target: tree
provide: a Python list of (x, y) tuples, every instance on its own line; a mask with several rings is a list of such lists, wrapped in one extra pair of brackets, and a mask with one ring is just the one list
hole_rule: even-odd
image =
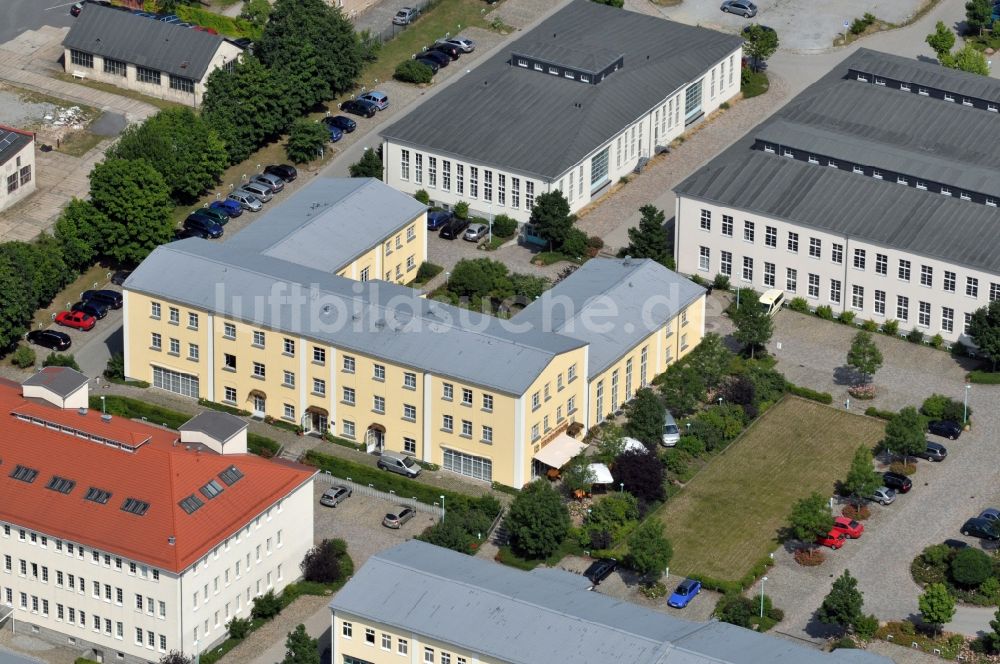
[(941, 63), (945, 66), (967, 72), (987, 76), (991, 75), (989, 65), (984, 54), (967, 44), (953, 54), (947, 54), (941, 59)]
[(247, 0), (241, 13), (241, 17), (247, 20), (256, 27), (263, 30), (267, 22), (271, 12), (271, 6), (268, 0)]
[(0, 245), (0, 255), (8, 258), (14, 266), (22, 283), (20, 287), (25, 290), (32, 308), (48, 305), (52, 299), (67, 282), (68, 271), (62, 257), (62, 251), (58, 241), (43, 233), (35, 242), (29, 243), (17, 241), (6, 242)]
[(267, 593), (257, 596), (253, 601), (253, 605), (251, 611), (251, 616), (256, 619), (260, 619), (267, 620), (279, 614), (282, 608), (280, 598), (275, 594), (273, 590), (269, 590)]
[(847, 356), (847, 364), (858, 370), (862, 376), (862, 383), (867, 383), (882, 365), (883, 357), (871, 334), (866, 331), (859, 331), (854, 338)]
[(74, 272), (82, 271), (91, 265), (97, 256), (102, 245), (101, 229), (107, 225), (107, 218), (89, 202), (73, 198), (63, 211), (55, 224), (54, 235), (61, 246), (63, 257), (67, 267)]
[(954, 46), (956, 40), (954, 32), (941, 21), (937, 21), (935, 28), (935, 32), (926, 36), (925, 40), (936, 54), (940, 61), (946, 54), (950, 54), (951, 50)]
[(102, 230), (104, 253), (120, 263), (130, 265), (138, 264), (156, 247), (171, 240), (173, 232), (173, 223), (170, 218), (172, 207), (168, 188), (160, 174), (146, 160), (128, 160), (111, 158), (95, 166), (90, 175), (90, 193), (93, 204), (108, 221)]
[(237, 640), (242, 640), (250, 633), (252, 626), (252, 622), (250, 618), (243, 618), (233, 617), (227, 625), (227, 630), (230, 637)]
[(434, 71), (426, 63), (415, 60), (404, 60), (397, 65), (393, 74), (394, 78), (400, 81), (419, 85), (422, 84), (430, 83), (434, 75)]
[(318, 648), (318, 640), (309, 636), (305, 629), (304, 624), (298, 624), (293, 631), (287, 634), (286, 643), (286, 655), (281, 664), (319, 664), (321, 660)]
[(994, 615), (994, 619), (989, 623), (993, 631), (985, 636), (985, 639), (989, 646), (991, 652), (995, 653), (1000, 652), (1000, 608)]
[(664, 375), (660, 387), (660, 391), (666, 406), (675, 417), (682, 417), (695, 412), (706, 396), (706, 386), (704, 377), (694, 365), (681, 361), (670, 366)]
[(969, 326), (969, 336), (977, 346), (978, 352), (990, 360), (992, 364), (992, 370), (996, 372), (997, 364), (1000, 359), (1000, 300), (996, 300), (978, 309), (973, 314)]
[(593, 472), (589, 467), (590, 461), (582, 452), (569, 461), (563, 468), (561, 472), (561, 484), (563, 489), (568, 495), (572, 495), (579, 490), (587, 494), (591, 493), (592, 486), (596, 478)]
[(956, 400), (941, 394), (935, 393), (925, 399), (919, 412), (930, 420), (944, 420), (962, 423), (972, 415), (973, 409), (965, 405), (963, 401)]
[(25, 275), (19, 268), (13, 258), (0, 252), (0, 292), (3, 296), (0, 300), (0, 349), (8, 349), (19, 340), (26, 330), (37, 307), (37, 303), (33, 301), (26, 282)]
[(924, 435), (925, 429), (925, 424), (923, 419), (913, 407), (905, 407), (886, 424), (885, 431), (885, 436), (881, 444), (881, 448), (889, 452), (908, 457), (919, 453), (925, 449), (926, 443)]
[(286, 154), (293, 162), (301, 164), (318, 158), (330, 137), (330, 133), (324, 124), (312, 121), (306, 118), (300, 118), (292, 124), (286, 146)]
[(950, 565), (951, 577), (959, 584), (966, 587), (976, 588), (992, 575), (993, 571), (991, 557), (981, 550), (970, 547), (957, 552), (952, 559)]
[(169, 653), (161, 657), (158, 664), (193, 664), (194, 659), (178, 651), (170, 651)]
[(857, 588), (857, 581), (846, 569), (841, 576), (835, 580), (830, 591), (823, 601), (816, 614), (819, 621), (826, 624), (838, 625), (846, 630), (853, 629), (858, 620), (862, 617), (863, 595)]
[(514, 550), (533, 558), (546, 558), (556, 550), (565, 538), (570, 528), (570, 519), (568, 511), (559, 495), (546, 481), (537, 480), (524, 488), (514, 499), (509, 508), (505, 521), (505, 528), (510, 534), (510, 540)]
[(36, 353), (32, 347), (25, 345), (18, 345), (17, 348), (11, 356), (11, 363), (16, 366), (23, 369), (34, 366), (36, 361)]
[(759, 605), (750, 598), (734, 593), (729, 593), (720, 598), (713, 613), (720, 621), (749, 629), (752, 627), (754, 619), (757, 615)]
[(612, 422), (608, 422), (601, 430), (599, 434), (599, 441), (596, 443), (597, 453), (594, 458), (601, 463), (610, 464), (624, 451), (625, 442), (624, 439), (624, 432), (621, 427)]
[(508, 274), (508, 269), (504, 263), (485, 258), (462, 259), (454, 267), (447, 283), (448, 290), (457, 295), (477, 302), (485, 298), (495, 295), (501, 295), (509, 290), (510, 286)]
[(966, 14), (966, 24), (971, 31), (976, 31), (981, 35), (984, 29), (991, 26), (992, 10), (992, 4), (991, 0), (971, 0), (965, 4)]
[(289, 108), (288, 101), (282, 97), (285, 93), (276, 76), (253, 55), (245, 54), (236, 61), (231, 70), (217, 68), (210, 74), (206, 84), (202, 107), (202, 116), (207, 124), (215, 130), (225, 145), (229, 163), (234, 164), (241, 162), (266, 141), (278, 135), (298, 113)]
[(718, 387), (722, 381), (730, 372), (730, 368), (734, 355), (726, 346), (721, 336), (713, 331), (705, 335), (697, 347), (685, 358), (699, 373), (702, 377), (706, 386), (710, 388)]
[(368, 148), (364, 152), (360, 160), (349, 167), (350, 177), (369, 177), (381, 180), (383, 176), (383, 163), (378, 150)]
[(551, 250), (561, 250), (569, 232), (573, 226), (574, 218), (570, 213), (570, 208), (567, 200), (559, 189), (551, 192), (541, 194), (536, 197), (529, 221), (535, 228), (537, 234), (548, 241)]
[(674, 269), (675, 265), (670, 246), (670, 240), (664, 228), (665, 218), (663, 211), (648, 203), (640, 208), (641, 217), (638, 227), (628, 228), (629, 243), (626, 254), (635, 258), (647, 258), (652, 259), (670, 269)]
[(757, 348), (763, 348), (770, 339), (773, 333), (773, 325), (771, 317), (759, 304), (759, 298), (757, 293), (751, 289), (742, 289), (739, 307), (734, 304), (732, 318), (736, 329), (734, 336), (750, 353), (752, 359)]
[(845, 492), (854, 497), (856, 504), (860, 505), (861, 501), (865, 498), (872, 495), (875, 490), (882, 486), (882, 478), (874, 469), (872, 453), (870, 449), (863, 445), (859, 445), (854, 454), (847, 477), (843, 483), (843, 488)]
[(593, 504), (592, 508), (588, 511), (584, 527), (590, 538), (590, 543), (593, 548), (602, 549), (610, 548), (617, 543), (623, 529), (639, 518), (639, 509), (637, 499), (628, 492), (613, 492)]
[(624, 489), (635, 496), (645, 509), (650, 503), (664, 501), (665, 495), (663, 484), (664, 476), (664, 469), (661, 461), (656, 455), (640, 450), (628, 450), (616, 457), (612, 471), (612, 475), (617, 489), (624, 483)]
[(759, 71), (760, 65), (774, 54), (779, 45), (777, 33), (758, 24), (752, 24), (743, 34), (745, 39), (744, 54), (749, 57), (753, 71)]
[(673, 554), (672, 547), (669, 541), (663, 534), (663, 522), (658, 519), (646, 519), (631, 534), (628, 538), (628, 553), (625, 559), (625, 564), (643, 577), (661, 574), (669, 564)]
[(807, 544), (811, 545), (818, 535), (826, 535), (832, 527), (834, 522), (826, 499), (816, 491), (807, 497), (799, 500), (794, 504), (789, 519), (789, 531), (793, 538)]
[(940, 631), (941, 627), (953, 618), (955, 611), (955, 601), (944, 584), (940, 583), (933, 583), (928, 585), (925, 591), (919, 598), (919, 608), (925, 622), (936, 631)]
[(300, 570), (307, 581), (322, 583), (331, 583), (344, 577), (342, 560), (346, 555), (346, 543), (339, 539), (324, 539), (318, 544), (312, 547), (305, 555), (300, 564)]
[(627, 434), (643, 442), (648, 446), (655, 450), (662, 437), (665, 418), (664, 406), (652, 389), (642, 388), (636, 392), (634, 399), (626, 407), (627, 422), (624, 428)]

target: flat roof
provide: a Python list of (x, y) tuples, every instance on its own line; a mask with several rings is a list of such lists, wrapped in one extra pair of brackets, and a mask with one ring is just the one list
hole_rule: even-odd
[[(381, 132), (384, 139), (544, 178), (557, 178), (680, 88), (700, 78), (708, 69), (741, 47), (741, 37), (582, 0), (574, 0), (502, 50), (443, 89)], [(601, 61), (611, 52), (624, 54), (623, 67), (595, 85), (513, 65), (510, 53), (547, 53), (557, 55), (583, 65), (589, 60), (582, 52), (591, 52)]]

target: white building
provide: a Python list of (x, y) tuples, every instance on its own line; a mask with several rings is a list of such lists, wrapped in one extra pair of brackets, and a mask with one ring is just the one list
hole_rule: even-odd
[(858, 321), (898, 321), (902, 333), (915, 329), (929, 337), (939, 333), (945, 341), (970, 343), (965, 330), (973, 311), (1000, 297), (1000, 209), (1000, 159), (993, 147), (1000, 138), (1000, 81), (863, 49), (853, 55), (677, 187), (675, 243), (679, 271), (711, 278), (720, 273), (729, 276), (735, 285), (784, 289), (787, 298), (804, 297), (812, 308), (828, 304), (834, 312), (853, 311)]
[(34, 174), (35, 160), (35, 134), (0, 124), (0, 211), (22, 200), (35, 191), (36, 185)]
[[(226, 623), (233, 617), (248, 617), (253, 598), (272, 589), (277, 592), (299, 576), (299, 563), (313, 543), (313, 469), (280, 464), (247, 453), (215, 454), (207, 444), (185, 443), (176, 432), (94, 412), (56, 406), (74, 399), (86, 378), (69, 369), (49, 370), (65, 375), (46, 379), (44, 388), (32, 390), (7, 381), (0, 382), (0, 405), (8, 416), (0, 432), (0, 452), (5, 470), (0, 475), (0, 621), (14, 620), (16, 631), (30, 633), (103, 662), (150, 662), (175, 649), (193, 656), (227, 637)], [(217, 412), (195, 418), (185, 434), (231, 441), (245, 435), (246, 424), (238, 418)]]
[(525, 222), (538, 194), (562, 190), (575, 212), (608, 191), (613, 183), (642, 164), (686, 130), (740, 92), (741, 38), (582, 0), (575, 0), (383, 131), (384, 182), (409, 194), (425, 188), (434, 203), (447, 207), (466, 200), (475, 213), (487, 216), (503, 214)]

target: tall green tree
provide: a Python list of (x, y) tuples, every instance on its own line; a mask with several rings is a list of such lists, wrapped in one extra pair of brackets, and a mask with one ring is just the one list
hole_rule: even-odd
[(869, 496), (882, 485), (882, 477), (874, 470), (872, 451), (864, 445), (859, 445), (855, 452), (846, 478), (843, 483), (843, 490), (853, 497), (856, 504), (860, 504), (863, 499)]
[(867, 383), (882, 365), (883, 357), (872, 336), (869, 332), (863, 330), (856, 333), (847, 356), (847, 364), (858, 370), (862, 374), (862, 383)]
[(365, 150), (360, 160), (354, 164), (350, 165), (349, 170), (351, 177), (369, 177), (381, 180), (383, 176), (383, 163), (379, 151), (371, 148)]
[(262, 31), (267, 22), (271, 12), (271, 6), (268, 0), (247, 0), (241, 13), (241, 17), (247, 20)]
[(991, 361), (993, 371), (996, 371), (997, 363), (1000, 359), (1000, 300), (995, 300), (989, 304), (976, 310), (973, 314), (969, 326), (969, 335), (978, 348), (978, 352)]
[(986, 76), (990, 76), (990, 69), (985, 55), (970, 45), (971, 44), (967, 44), (953, 54), (947, 54), (941, 59), (941, 63), (945, 66), (967, 72)]
[(673, 554), (672, 545), (663, 533), (663, 521), (654, 518), (643, 521), (628, 537), (628, 553), (625, 560), (626, 565), (644, 577), (659, 577), (669, 564)]
[(679, 362), (670, 366), (664, 375), (660, 385), (660, 389), (665, 405), (675, 417), (683, 417), (696, 411), (706, 396), (706, 387), (705, 378), (698, 368), (687, 362)]
[(835, 580), (830, 591), (823, 601), (816, 614), (818, 621), (827, 624), (837, 625), (850, 631), (862, 616), (863, 596), (857, 587), (857, 580), (850, 574), (849, 570), (845, 570), (842, 575)]
[(663, 211), (648, 203), (640, 208), (641, 217), (638, 227), (628, 228), (629, 245), (626, 251), (627, 255), (637, 258), (650, 258), (670, 269), (674, 269), (675, 265), (670, 246), (671, 242), (664, 228), (665, 218)]
[(106, 217), (88, 201), (73, 198), (63, 211), (55, 225), (54, 234), (61, 246), (64, 260), (71, 270), (80, 272), (92, 264), (103, 244), (101, 233), (108, 223)]
[(281, 664), (319, 664), (321, 660), (318, 645), (318, 640), (309, 636), (305, 629), (304, 624), (298, 624), (293, 631), (287, 634), (286, 643), (286, 655)]
[(944, 624), (950, 622), (955, 612), (955, 600), (950, 594), (946, 586), (941, 583), (932, 583), (927, 586), (925, 591), (919, 598), (919, 606), (924, 622), (939, 632)]
[(627, 422), (625, 426), (626, 433), (655, 449), (662, 436), (665, 417), (663, 404), (652, 389), (643, 388), (636, 393), (634, 398), (626, 407)]
[(935, 28), (935, 32), (926, 36), (925, 40), (935, 53), (940, 61), (946, 54), (950, 54), (951, 50), (954, 46), (956, 39), (954, 32), (941, 21), (937, 21)]
[(10, 349), (25, 332), (37, 307), (37, 303), (32, 299), (31, 288), (23, 269), (15, 257), (0, 251), (0, 291), (3, 295), (0, 299), (0, 350)]
[(537, 480), (524, 488), (514, 499), (508, 511), (505, 521), (505, 527), (510, 535), (511, 544), (516, 551), (533, 558), (546, 558), (558, 548), (567, 535), (571, 524), (568, 511), (559, 494), (545, 480)]
[(976, 31), (981, 35), (983, 30), (991, 26), (992, 10), (992, 4), (991, 0), (971, 0), (965, 3), (966, 15), (966, 24), (970, 31)]
[(886, 451), (908, 457), (919, 453), (925, 449), (926, 444), (925, 435), (925, 423), (923, 417), (912, 407), (905, 407), (886, 424), (884, 438), (880, 445)]
[(993, 631), (987, 634), (985, 638), (989, 646), (991, 652), (996, 653), (1000, 652), (1000, 609), (998, 609), (994, 615), (994, 619), (989, 624)]
[(298, 116), (298, 112), (292, 113), (284, 96), (285, 92), (278, 78), (254, 56), (245, 53), (229, 72), (220, 67), (209, 74), (202, 106), (202, 115), (209, 126), (216, 131), (224, 143), (231, 165), (244, 160), (267, 140), (274, 138), (289, 125), (291, 118)]
[(292, 124), (286, 146), (286, 155), (294, 162), (298, 164), (305, 163), (318, 158), (330, 138), (330, 133), (324, 124), (305, 118), (300, 118)]
[[(29, 243), (14, 241), (0, 244), (0, 255), (9, 258), (21, 278), (30, 304), (35, 308), (48, 305), (57, 292), (66, 284), (69, 273), (63, 260), (61, 247), (57, 241), (47, 234), (43, 234), (35, 242)], [(2, 296), (6, 297), (8, 293), (4, 292)]]
[(549, 241), (551, 250), (560, 250), (565, 242), (573, 226), (575, 218), (571, 215), (568, 201), (559, 190), (541, 194), (536, 197), (529, 221), (535, 228), (539, 236)]
[(173, 208), (168, 188), (161, 175), (145, 160), (128, 160), (111, 158), (95, 166), (90, 175), (91, 186), (90, 190), (92, 203), (108, 220), (102, 234), (104, 240), (104, 253), (121, 264), (132, 265), (139, 263), (156, 247), (172, 239), (173, 224), (169, 216)]
[(766, 29), (758, 24), (752, 24), (744, 33), (745, 42), (743, 50), (750, 59), (752, 69), (756, 72), (760, 70), (762, 64), (775, 53), (779, 45), (779, 41), (776, 31)]
[(771, 318), (765, 310), (759, 304), (759, 295), (753, 289), (740, 289), (740, 305), (732, 304), (732, 319), (736, 329), (733, 337), (742, 344), (745, 350), (749, 351), (750, 357), (753, 358), (757, 349), (765, 347), (773, 333), (773, 323)]
[(832, 527), (834, 522), (826, 499), (818, 493), (814, 492), (805, 498), (801, 499), (794, 504), (789, 519), (789, 532), (793, 538), (807, 544), (811, 545), (817, 536), (827, 534)]

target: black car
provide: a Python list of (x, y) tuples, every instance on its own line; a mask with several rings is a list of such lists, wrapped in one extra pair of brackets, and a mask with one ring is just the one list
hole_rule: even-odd
[(374, 116), (378, 110), (375, 104), (364, 100), (354, 99), (343, 102), (340, 106), (340, 110), (364, 117), (370, 118)]
[(107, 316), (109, 309), (109, 305), (103, 301), (93, 300), (81, 300), (72, 305), (71, 311), (81, 311), (97, 319), (102, 319)]
[(216, 239), (223, 235), (223, 229), (221, 225), (203, 216), (197, 215), (189, 215), (184, 222), (183, 228), (191, 230), (199, 233), (206, 238)]
[(90, 290), (84, 291), (81, 295), (81, 300), (93, 300), (105, 305), (113, 309), (120, 309), (123, 305), (123, 298), (122, 294), (116, 291), (107, 289), (101, 290)]
[(204, 232), (190, 228), (182, 228), (174, 230), (173, 240), (176, 241), (192, 238), (207, 239), (207, 236)]
[(265, 167), (264, 172), (278, 177), (287, 182), (290, 182), (295, 180), (297, 176), (297, 169), (291, 165), (283, 164), (279, 165), (273, 164)]
[(428, 47), (426, 51), (437, 51), (446, 54), (453, 61), (459, 59), (461, 52), (457, 47), (451, 44), (443, 43), (437, 43)]
[(122, 286), (124, 282), (131, 274), (132, 270), (119, 270), (114, 272), (111, 278), (111, 283), (115, 285)]
[(420, 63), (426, 66), (432, 70), (432, 72), (436, 74), (441, 68), (439, 64), (434, 60), (426, 56), (426, 54), (422, 54), (414, 59), (415, 61)]
[(54, 330), (33, 330), (27, 333), (26, 337), (29, 343), (45, 347), (53, 350), (62, 351), (67, 350), (71, 345), (71, 339), (67, 333)]
[(955, 550), (959, 550), (969, 548), (969, 544), (963, 541), (955, 539), (947, 539), (942, 543), (948, 547)]
[(588, 567), (584, 573), (585, 577), (592, 582), (595, 586), (612, 574), (617, 568), (617, 562), (614, 558), (598, 559)]
[(1000, 536), (992, 522), (983, 518), (975, 517), (967, 520), (963, 525), (961, 529), (961, 533), (966, 536), (971, 536), (991, 541), (996, 541), (1000, 540)]
[(912, 480), (908, 477), (900, 473), (890, 472), (882, 473), (883, 485), (894, 490), (898, 493), (907, 493), (912, 487)]
[(961, 435), (962, 429), (961, 425), (952, 421), (938, 420), (929, 422), (928, 427), (929, 432), (953, 440), (957, 439)]
[(922, 453), (918, 453), (916, 456), (932, 461), (939, 462), (944, 460), (947, 456), (947, 449), (941, 444), (930, 441), (926, 441), (926, 445), (925, 449)]
[(428, 50), (420, 54), (420, 59), (430, 59), (437, 63), (441, 68), (446, 67), (451, 63), (452, 59), (448, 54), (435, 50)]
[(460, 219), (456, 217), (440, 229), (439, 238), (452, 240), (460, 237), (469, 224), (470, 223), (468, 219)]
[(342, 115), (337, 115), (323, 118), (323, 122), (330, 126), (335, 127), (346, 133), (351, 133), (356, 129), (357, 124), (354, 120)]

